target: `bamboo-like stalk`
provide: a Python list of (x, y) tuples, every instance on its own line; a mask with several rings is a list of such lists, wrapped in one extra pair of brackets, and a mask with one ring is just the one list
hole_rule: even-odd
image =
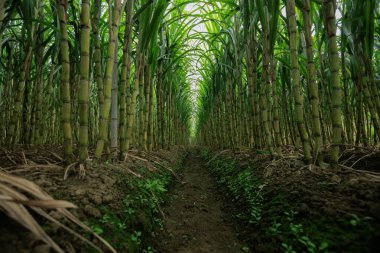
[(339, 56), (337, 47), (336, 30), (335, 5), (334, 0), (326, 0), (323, 5), (324, 12), (325, 26), (326, 31), (328, 36), (328, 44), (329, 62), (331, 74), (332, 91), (331, 98), (332, 106), (331, 111), (333, 132), (332, 133), (332, 138), (331, 159), (334, 164), (338, 163), (339, 155), (339, 151), (341, 143), (342, 122), (341, 121), (341, 105), (342, 99), (340, 83), (339, 62)]
[(150, 94), (149, 104), (148, 129), (148, 150), (151, 151), (153, 150), (154, 144), (154, 112), (155, 114), (154, 107), (154, 102), (153, 100), (155, 96), (154, 97), (154, 92), (152, 80), (151, 81), (149, 94)]
[(13, 76), (13, 69), (14, 71), (13, 60), (12, 55), (13, 49), (12, 45), (6, 47), (7, 58), (6, 59), (6, 74), (3, 80), (8, 85), (5, 85), (2, 95), (2, 99), (3, 103), (0, 109), (3, 113), (2, 121), (0, 124), (2, 133), (2, 137), (0, 141), (2, 144), (6, 144), (8, 132), (7, 131), (7, 125), (10, 123), (11, 119), (11, 110), (7, 109), (12, 107), (11, 106), (13, 101), (13, 89), (12, 89), (14, 84), (12, 76)]
[(88, 156), (87, 152), (88, 144), (88, 128), (89, 106), (89, 78), (90, 56), (90, 0), (82, 0), (81, 11), (81, 16), (80, 20), (81, 24), (81, 39), (80, 44), (81, 48), (80, 69), (80, 80), (78, 97), (79, 107), (79, 123), (80, 125), (78, 141), (79, 145), (79, 159), (80, 163), (84, 164)]
[(265, 142), (265, 146), (269, 149), (272, 154), (273, 152), (273, 147), (270, 129), (269, 125), (268, 108), (268, 102), (266, 90), (270, 84), (269, 75), (268, 70), (269, 72), (269, 60), (270, 62), (269, 55), (269, 24), (264, 22), (263, 27), (263, 69), (262, 74), (261, 85), (259, 93), (260, 107), (260, 112), (262, 121), (261, 123), (263, 127), (265, 136), (264, 140)]
[(323, 143), (322, 140), (321, 127), (319, 113), (319, 92), (318, 85), (316, 79), (316, 73), (314, 60), (313, 45), (312, 33), (311, 29), (310, 4), (310, 0), (305, 0), (303, 4), (303, 10), (304, 26), (306, 47), (307, 65), (307, 70), (308, 74), (307, 78), (309, 93), (309, 97), (311, 107), (312, 127), (313, 136), (315, 144), (314, 147), (314, 154), (315, 158), (319, 163), (322, 162)]
[(57, 11), (59, 20), (60, 28), (61, 41), (60, 42), (60, 51), (62, 68), (61, 77), (61, 95), (62, 103), (61, 114), (63, 131), (64, 141), (64, 152), (66, 161), (69, 163), (73, 154), (73, 147), (72, 132), (71, 123), (70, 116), (71, 118), (71, 113), (70, 80), (70, 74), (69, 51), (68, 39), (67, 26), (67, 0), (57, 0)]
[(292, 83), (294, 96), (295, 106), (295, 119), (303, 146), (304, 153), (304, 157), (306, 162), (311, 162), (311, 155), (309, 139), (305, 125), (304, 116), (302, 91), (300, 85), (300, 72), (298, 60), (298, 49), (297, 45), (298, 43), (297, 34), (297, 30), (295, 6), (295, 0), (287, 0), (287, 13), (289, 25), (289, 37), (290, 57), (290, 61), (292, 72)]
[(117, 50), (118, 46), (118, 40), (116, 40), (115, 47), (114, 58), (112, 83), (111, 96), (111, 108), (110, 131), (109, 136), (110, 142), (110, 148), (115, 149), (118, 147), (118, 120), (119, 122), (118, 113), (118, 105), (119, 101), (118, 96), (118, 91), (119, 93), (118, 86), (119, 75), (118, 68), (118, 54)]
[(52, 64), (47, 83), (46, 88), (46, 94), (43, 109), (44, 120), (45, 124), (45, 128), (43, 132), (44, 138), (43, 138), (46, 142), (48, 141), (53, 143), (55, 139), (49, 139), (49, 137), (51, 133), (50, 131), (46, 131), (47, 126), (54, 126), (54, 113), (53, 111), (51, 116), (49, 112), (50, 112), (49, 108), (54, 108), (55, 111), (53, 104), (55, 100), (53, 83), (55, 76), (55, 72), (57, 64), (56, 60), (57, 56), (57, 52), (55, 49), (51, 56), (51, 64)]
[(341, 39), (341, 64), (343, 84), (344, 100), (344, 108), (345, 126), (347, 139), (349, 144), (353, 144), (354, 142), (354, 136), (352, 124), (352, 108), (349, 104), (349, 95), (350, 91), (348, 87), (349, 83), (349, 78), (348, 74), (346, 70), (346, 61), (345, 52), (347, 45), (347, 36), (343, 33), (345, 32), (341, 31), (342, 36)]
[(19, 83), (18, 84), (17, 92), (16, 97), (14, 103), (14, 108), (11, 119), (10, 123), (11, 123), (8, 130), (8, 143), (10, 144), (14, 144), (16, 143), (17, 133), (17, 126), (20, 119), (23, 108), (23, 103), (25, 90), (26, 80), (26, 72), (30, 69), (29, 65), (30, 66), (32, 58), (32, 48), (31, 46), (27, 46), (27, 52), (25, 56), (24, 60), (21, 66)]
[(140, 74), (143, 62), (143, 55), (141, 52), (142, 40), (141, 36), (142, 36), (141, 30), (140, 28), (139, 41), (137, 47), (136, 57), (135, 70), (135, 77), (133, 83), (132, 90), (132, 94), (129, 107), (128, 106), (128, 110), (127, 117), (128, 115), (127, 122), (126, 140), (125, 149), (127, 153), (132, 142), (132, 129), (134, 125), (136, 109), (136, 104), (138, 92), (139, 83), (140, 79)]
[(126, 151), (126, 143), (125, 145), (126, 137), (127, 115), (127, 100), (129, 105), (130, 84), (131, 66), (132, 61), (131, 60), (132, 38), (132, 28), (133, 6), (133, 0), (129, 0), (126, 5), (126, 19), (124, 39), (123, 55), (122, 64), (120, 86), (120, 122), (119, 127), (120, 135), (119, 133), (120, 141), (120, 159), (124, 159)]
[(94, 0), (94, 9), (92, 23), (91, 21), (93, 36), (93, 41), (95, 50), (94, 51), (94, 59), (93, 59), (95, 66), (94, 73), (95, 71), (95, 79), (97, 86), (97, 92), (99, 104), (100, 109), (103, 106), (104, 102), (103, 86), (102, 69), (101, 48), (101, 40), (99, 32), (99, 23), (101, 11), (101, 0)]
[(164, 107), (163, 92), (164, 94), (163, 87), (163, 79), (162, 75), (163, 69), (162, 62), (161, 60), (158, 64), (157, 73), (157, 93), (156, 91), (157, 97), (157, 113), (158, 113), (157, 117), (158, 123), (157, 121), (158, 128), (157, 126), (158, 132), (158, 140), (159, 148), (163, 148), (164, 144)]
[(139, 122), (138, 131), (139, 135), (138, 140), (139, 146), (141, 150), (146, 150), (146, 145), (144, 137), (145, 129), (146, 127), (144, 123), (145, 123), (145, 119), (146, 103), (145, 105), (146, 97), (145, 90), (144, 88), (146, 84), (148, 78), (147, 75), (147, 65), (148, 65), (146, 56), (143, 56), (143, 58), (140, 75), (139, 86), (139, 93), (138, 97), (139, 103), (139, 109), (138, 116)]
[(148, 138), (149, 124), (151, 96), (151, 87), (152, 83), (151, 82), (151, 78), (150, 65), (148, 64), (146, 65), (145, 74), (145, 95), (146, 101), (144, 115), (144, 125), (143, 140), (143, 144), (142, 148), (147, 151), (148, 149)]
[[(38, 46), (35, 52), (36, 70), (36, 93), (35, 100), (36, 98), (35, 105), (35, 126), (33, 130), (33, 143), (39, 145), (43, 143), (43, 129), (44, 125), (42, 119), (42, 114), (43, 92), (43, 66), (44, 42), (44, 25), (39, 23), (37, 30), (37, 35), (36, 42)], [(44, 6), (43, 1), (39, 7), (39, 17), (43, 19), (44, 17)]]
[(255, 55), (254, 42), (254, 35), (255, 31), (253, 23), (250, 27), (250, 29), (249, 33), (252, 34), (248, 39), (246, 49), (246, 53), (247, 73), (247, 77), (249, 93), (250, 117), (250, 124), (249, 124), (251, 128), (250, 139), (250, 146), (252, 147), (254, 146), (256, 142), (255, 135), (255, 125), (254, 125), (256, 121), (255, 109), (255, 86), (254, 79), (255, 81), (254, 60)]
[(104, 103), (100, 110), (99, 135), (96, 147), (95, 155), (99, 160), (103, 152), (104, 147), (107, 140), (108, 132), (108, 128), (110, 112), (111, 102), (111, 95), (113, 75), (115, 58), (116, 44), (121, 13), (121, 0), (115, 0), (114, 4), (114, 8), (112, 12), (112, 23), (110, 31), (110, 38), (108, 47), (107, 52), (107, 59), (105, 72), (103, 81), (104, 87)]
[(273, 118), (274, 138), (276, 147), (276, 151), (277, 155), (281, 155), (282, 151), (282, 144), (280, 132), (279, 111), (279, 103), (277, 87), (277, 80), (276, 76), (277, 66), (277, 62), (272, 58), (270, 66), (271, 72), (272, 93), (273, 101)]

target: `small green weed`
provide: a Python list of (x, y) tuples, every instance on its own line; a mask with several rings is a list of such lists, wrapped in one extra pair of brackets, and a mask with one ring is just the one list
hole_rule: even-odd
[[(329, 252), (328, 248), (329, 246), (328, 242), (324, 241), (318, 242), (312, 241), (309, 236), (305, 232), (302, 223), (295, 223), (295, 217), (298, 212), (291, 210), (289, 212), (285, 212), (287, 222), (286, 226), (283, 226), (285, 231), (282, 232), (278, 231), (278, 234), (282, 233), (288, 235), (285, 237), (287, 241), (282, 243), (282, 246), (286, 252), (290, 253), (294, 253), (298, 250), (303, 252), (314, 253), (327, 253)], [(276, 229), (280, 227), (279, 225), (276, 225)]]
[(211, 162), (211, 170), (217, 173), (218, 177), (218, 183), (222, 185), (227, 187), (229, 191), (235, 200), (244, 202), (248, 206), (249, 212), (249, 222), (254, 224), (258, 224), (261, 219), (262, 207), (262, 201), (263, 199), (261, 193), (261, 181), (254, 178), (252, 174), (253, 169), (249, 167), (243, 170), (238, 170), (237, 166), (235, 161), (231, 159), (217, 159)]
[(273, 236), (277, 236), (281, 234), (281, 226), (282, 224), (278, 222), (275, 221), (275, 219), (272, 223), (271, 227), (269, 229), (269, 233)]
[(369, 221), (373, 220), (373, 218), (371, 217), (367, 217), (369, 216), (361, 218), (359, 217), (355, 214), (351, 214), (352, 218), (349, 221), (349, 222), (352, 227), (356, 227), (363, 224), (364, 223), (368, 222)]
[(155, 253), (155, 251), (153, 247), (149, 246), (147, 248), (143, 250), (143, 253)]
[[(122, 201), (121, 209), (116, 212), (105, 206), (98, 207), (104, 215), (98, 220), (93, 220), (90, 224), (91, 228), (98, 234), (103, 236), (119, 251), (123, 253), (127, 247), (129, 252), (141, 252), (154, 253), (153, 247), (147, 247), (144, 251), (144, 246), (148, 238), (150, 238), (155, 228), (163, 226), (163, 222), (159, 217), (159, 205), (163, 202), (163, 198), (168, 186), (171, 181), (171, 173), (160, 173), (150, 174), (146, 173), (143, 179), (132, 178), (128, 176), (123, 176), (119, 178), (118, 184), (125, 189), (126, 194)], [(148, 170), (141, 167), (141, 170), (146, 172)]]
[(99, 235), (103, 234), (104, 231), (102, 227), (95, 224), (90, 226), (91, 230), (95, 232), (95, 233)]
[(131, 234), (130, 238), (133, 243), (134, 241), (134, 244), (139, 245), (141, 244), (141, 237), (142, 233), (140, 231), (136, 231), (132, 234)]
[(250, 250), (251, 249), (247, 246), (243, 246), (245, 247), (242, 247), (242, 251), (245, 252), (249, 252)]

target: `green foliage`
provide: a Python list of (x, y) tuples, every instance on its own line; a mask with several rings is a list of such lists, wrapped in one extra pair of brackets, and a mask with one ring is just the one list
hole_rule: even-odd
[[(296, 252), (321, 253), (334, 252), (342, 246), (347, 245), (355, 252), (365, 247), (366, 243), (361, 241), (360, 234), (366, 235), (376, 233), (374, 228), (371, 224), (372, 218), (368, 217), (359, 217), (353, 213), (349, 218), (336, 219), (336, 217), (325, 217), (321, 219), (310, 220), (309, 218), (301, 217), (296, 210), (297, 206), (292, 206), (287, 203), (285, 198), (280, 198), (276, 200), (276, 206), (282, 206), (277, 210), (282, 210), (289, 209), (281, 215), (277, 215), (274, 211), (271, 217), (271, 225), (267, 228), (264, 227), (268, 236), (274, 238), (283, 248), (285, 252)], [(355, 245), (351, 243), (356, 241)]]
[(359, 217), (355, 214), (351, 214), (352, 218), (349, 221), (350, 224), (354, 227), (356, 227), (361, 225), (365, 225), (370, 221), (374, 219), (371, 217), (365, 217), (361, 218)]
[[(124, 174), (119, 177), (118, 184), (125, 194), (120, 204), (120, 208), (116, 210), (112, 209), (108, 206), (100, 206), (99, 208), (103, 215), (99, 220), (90, 220), (90, 226), (97, 234), (101, 235), (109, 241), (119, 251), (124, 253), (127, 248), (129, 252), (141, 252), (152, 253), (156, 251), (149, 245), (150, 239), (155, 236), (155, 230), (163, 227), (163, 223), (160, 217), (160, 212), (159, 207), (163, 202), (167, 189), (172, 181), (172, 174), (166, 170), (159, 172), (150, 173), (148, 169), (142, 167), (137, 170), (145, 178), (137, 178)], [(182, 165), (185, 154), (179, 160), (173, 170), (178, 170)]]
[(244, 252), (249, 252), (250, 251), (249, 247), (245, 246), (242, 248), (243, 253)]
[(273, 220), (271, 227), (269, 227), (269, 231), (270, 235), (275, 236), (277, 236), (281, 234), (281, 226), (282, 224), (278, 222), (275, 221), (277, 220)]
[(328, 253), (329, 243), (323, 240), (320, 242), (316, 242), (311, 239), (306, 233), (302, 224), (295, 222), (295, 215), (298, 213), (292, 210), (284, 213), (286, 217), (287, 222), (283, 227), (283, 233), (279, 229), (281, 224), (276, 223), (276, 231), (277, 235), (281, 234), (286, 234), (285, 241), (281, 244), (285, 251), (285, 252), (294, 253), (298, 251), (298, 250), (302, 250), (302, 252), (315, 253)]
[[(261, 180), (253, 177), (253, 169), (249, 167), (245, 169), (241, 170), (236, 166), (236, 162), (234, 160), (225, 158), (221, 159), (218, 158), (210, 162), (210, 168), (212, 172), (216, 173), (218, 179), (218, 183), (223, 187), (227, 187), (234, 200), (242, 202), (246, 205), (249, 211), (249, 222), (255, 224), (259, 224), (261, 218), (262, 208), (262, 203), (263, 199), (261, 194), (262, 182)], [(210, 156), (207, 151), (203, 151), (202, 155), (205, 159)]]
[(201, 155), (204, 160), (209, 161), (212, 157), (211, 158), (212, 154), (212, 153), (209, 149), (205, 148), (202, 148), (201, 151)]
[(379, 234), (373, 224), (373, 219), (370, 217), (363, 217), (353, 214), (342, 218), (332, 217), (317, 216), (311, 219), (298, 213), (298, 204), (290, 199), (286, 192), (277, 193), (269, 198), (271, 200), (266, 199), (268, 191), (265, 186), (261, 177), (255, 173), (255, 169), (250, 167), (240, 168), (238, 164), (233, 159), (220, 156), (215, 157), (215, 154), (204, 148), (201, 152), (202, 157), (208, 162), (210, 171), (217, 177), (217, 181), (220, 187), (227, 190), (230, 196), (236, 204), (241, 210), (237, 217), (240, 220), (251, 223), (257, 233), (262, 233), (265, 238), (273, 241), (273, 245), (267, 245), (269, 253), (281, 246), (283, 252), (296, 253), (296, 252), (319, 253), (338, 252), (345, 247), (350, 247), (353, 252), (360, 252), (370, 240), (367, 235), (375, 236)]
[(102, 235), (104, 231), (102, 227), (96, 224), (91, 225), (90, 227), (92, 230), (93, 231), (97, 234), (100, 235)]

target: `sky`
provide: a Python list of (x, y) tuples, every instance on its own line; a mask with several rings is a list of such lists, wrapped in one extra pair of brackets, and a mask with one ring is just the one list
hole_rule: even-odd
[[(193, 109), (193, 113), (192, 122), (193, 128), (195, 127), (196, 117), (197, 103), (197, 99), (199, 92), (199, 83), (202, 77), (199, 71), (202, 67), (199, 61), (199, 56), (192, 55), (191, 58), (191, 68), (189, 71), (189, 75), (188, 79), (191, 85), (191, 97), (194, 105)], [(194, 14), (202, 14), (197, 8), (197, 4), (191, 3), (185, 6), (185, 11)], [(204, 24), (198, 24), (193, 27), (189, 34), (190, 35), (201, 32), (206, 32), (207, 30)], [(192, 40), (188, 42), (190, 46), (195, 47), (199, 43), (199, 40)], [(206, 51), (208, 50), (207, 45), (203, 42), (201, 48)], [(196, 21), (201, 21), (199, 17)]]

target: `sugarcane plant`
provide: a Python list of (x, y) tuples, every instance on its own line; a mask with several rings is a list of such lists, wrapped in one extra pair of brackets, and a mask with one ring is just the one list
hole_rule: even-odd
[(124, 160), (131, 148), (146, 151), (193, 143), (219, 148), (248, 148), (280, 157), (290, 148), (302, 156), (307, 164), (339, 163), (340, 154), (346, 147), (378, 145), (380, 136), (379, 57), (380, 36), (379, 3), (375, 1), (293, 0), (239, 0), (186, 1), (182, 0), (58, 0), (54, 1), (28, 0), (18, 1), (0, 0), (0, 144), (5, 146), (54, 144), (63, 145), (64, 158), (69, 164), (77, 161), (84, 169), (92, 149), (98, 162), (117, 152), (119, 160)]
[[(264, 1), (260, 0), (250, 1), (241, 0), (237, 11), (236, 6), (228, 1), (215, 5), (214, 10), (222, 21), (231, 18), (227, 25), (218, 23), (218, 29), (210, 29), (207, 25), (209, 40), (216, 36), (214, 30), (223, 41), (221, 51), (211, 51), (206, 57), (215, 59), (211, 62), (203, 61), (209, 72), (203, 76), (198, 102), (197, 139), (200, 143), (218, 148), (237, 147), (254, 148), (275, 156), (281, 156), (283, 148), (290, 145), (299, 150), (307, 164), (312, 163), (322, 164), (326, 162), (336, 165), (339, 161), (340, 152), (347, 147), (366, 145), (379, 145), (379, 113), (378, 109), (379, 93), (379, 84), (376, 64), (378, 24), (376, 18), (380, 5), (374, 1), (324, 1), (308, 0)], [(242, 86), (239, 72), (242, 67), (245, 74)], [(245, 57), (241, 58), (240, 51), (245, 51)], [(245, 125), (249, 125), (247, 137)], [(245, 120), (248, 114), (249, 120)]]

